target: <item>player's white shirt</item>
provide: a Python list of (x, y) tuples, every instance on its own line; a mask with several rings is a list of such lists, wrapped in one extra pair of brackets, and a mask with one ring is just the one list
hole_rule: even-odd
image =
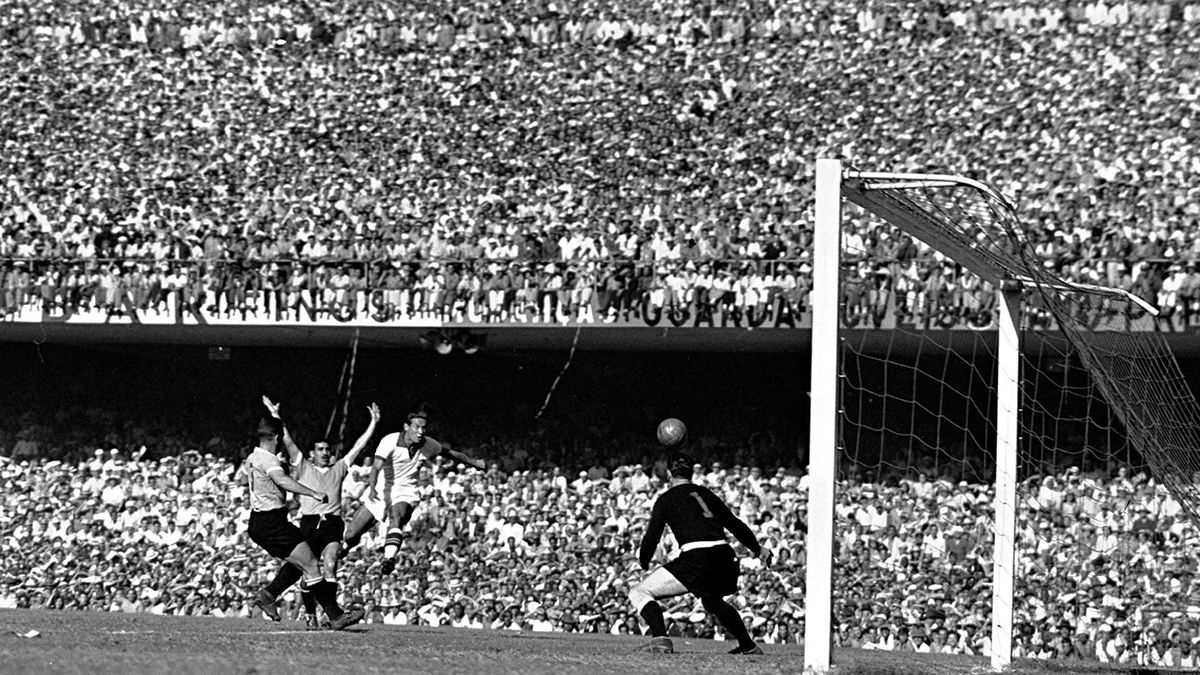
[(417, 479), (421, 466), (431, 464), (431, 460), (424, 451), (432, 447), (434, 456), (442, 453), (442, 445), (432, 438), (426, 437), (422, 447), (411, 449), (403, 443), (403, 433), (394, 432), (383, 437), (378, 445), (374, 457), (385, 461), (377, 478), (376, 488), (381, 498), (390, 503), (394, 501), (390, 496), (401, 490), (415, 491)]
[(258, 446), (250, 455), (243, 465), (247, 479), (251, 510), (257, 511), (266, 511), (282, 508), (285, 504), (283, 491), (277, 486), (269, 475), (276, 472), (283, 473), (283, 468), (276, 455)]

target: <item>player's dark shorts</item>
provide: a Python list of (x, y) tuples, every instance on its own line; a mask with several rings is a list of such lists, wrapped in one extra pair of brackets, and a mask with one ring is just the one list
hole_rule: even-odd
[(328, 544), (342, 541), (345, 527), (343, 519), (338, 515), (305, 515), (300, 518), (299, 529), (315, 554), (319, 556)]
[(277, 558), (286, 559), (293, 551), (297, 545), (304, 542), (305, 538), (299, 529), (288, 520), (289, 510), (285, 507), (267, 511), (252, 511), (249, 519), (248, 530), (249, 538), (271, 555)]
[(723, 597), (737, 592), (737, 586), (740, 570), (733, 548), (727, 545), (723, 545), (685, 551), (664, 566), (669, 572), (695, 596), (715, 595)]

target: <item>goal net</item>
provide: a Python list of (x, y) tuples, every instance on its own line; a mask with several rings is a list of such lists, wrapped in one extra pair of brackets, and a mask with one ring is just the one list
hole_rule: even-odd
[[(1185, 546), (1197, 520), (1200, 432), (1197, 404), (1149, 301), (1121, 288), (1121, 270), (1047, 253), (1038, 225), (1024, 226), (1009, 201), (986, 184), (962, 177), (858, 172), (824, 159), (825, 181), (819, 174), (817, 260), (832, 249), (835, 262), (814, 284), (814, 326), (822, 319), (821, 293), (831, 294), (832, 332), (814, 328), (808, 612), (806, 667), (828, 669), (829, 657), (815, 643), (893, 649), (905, 644), (940, 652), (985, 654), (999, 668), (1015, 657), (1081, 658), (1103, 660), (1102, 650), (1121, 644), (1144, 661), (1167, 640), (1180, 645), (1200, 622), (1200, 611), (1179, 590), (1194, 566)], [(831, 568), (822, 569), (822, 498), (836, 522), (829, 531)], [(828, 634), (810, 607), (826, 586), (830, 593)], [(825, 350), (832, 350), (836, 383), (827, 380)], [(832, 392), (837, 405), (822, 409), (821, 386)], [(838, 230), (822, 244), (821, 228)], [(835, 487), (823, 493), (821, 472)]]

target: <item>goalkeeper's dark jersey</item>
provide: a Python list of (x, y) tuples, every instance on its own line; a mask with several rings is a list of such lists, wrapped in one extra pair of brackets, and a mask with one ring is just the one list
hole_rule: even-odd
[(729, 531), (756, 556), (760, 553), (761, 547), (751, 529), (735, 515), (718, 496), (705, 487), (691, 483), (683, 483), (669, 489), (656, 500), (641, 544), (639, 560), (644, 569), (652, 558), (665, 526), (669, 526), (681, 549), (691, 543), (725, 541), (725, 530)]

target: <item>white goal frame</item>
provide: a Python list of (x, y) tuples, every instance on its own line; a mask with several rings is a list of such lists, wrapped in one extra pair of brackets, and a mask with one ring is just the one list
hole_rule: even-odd
[[(1021, 373), (1021, 344), (1022, 284), (1031, 280), (1003, 267), (977, 250), (940, 235), (933, 221), (892, 207), (887, 199), (875, 199), (871, 190), (907, 188), (965, 187), (983, 192), (992, 200), (1012, 210), (1006, 199), (984, 183), (955, 175), (864, 172), (844, 169), (840, 160), (823, 158), (816, 161), (812, 304), (809, 471), (804, 670), (809, 673), (825, 673), (831, 668), (834, 512), (838, 448), (840, 290), (842, 202), (845, 197), (930, 246), (992, 284), (998, 294), (997, 346), (995, 528), (990, 659), (993, 669), (1001, 670), (1012, 664), (1013, 610), (1016, 564), (1017, 462)], [(1119, 296), (1133, 301), (1154, 316), (1157, 308), (1119, 289), (1063, 282), (1052, 289), (1062, 293), (1083, 292)]]

